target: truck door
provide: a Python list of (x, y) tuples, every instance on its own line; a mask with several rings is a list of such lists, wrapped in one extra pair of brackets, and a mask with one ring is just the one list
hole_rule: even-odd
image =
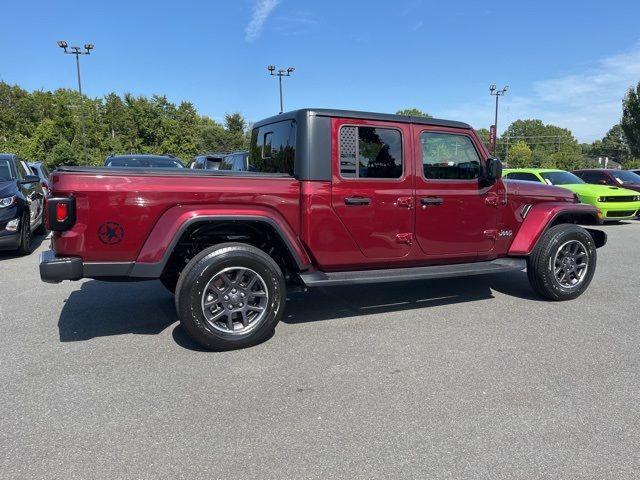
[(412, 151), (410, 140), (411, 130), (409, 124), (400, 124), (362, 120), (332, 119), (332, 126), (332, 207), (364, 256), (377, 259), (399, 259), (409, 254), (413, 236), (414, 206)]
[(481, 185), (479, 181), (483, 160), (482, 149), (476, 139), (464, 130), (422, 125), (412, 125), (416, 164), (416, 240), (425, 256), (430, 257), (458, 258), (462, 261), (474, 258), (493, 249), (498, 233), (496, 228), (498, 211), (502, 198), (497, 192), (503, 183), (499, 182), (489, 187)]

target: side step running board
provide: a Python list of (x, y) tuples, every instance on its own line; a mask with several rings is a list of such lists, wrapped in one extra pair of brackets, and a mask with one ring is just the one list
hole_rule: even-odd
[(421, 267), (373, 270), (342, 272), (324, 272), (318, 271), (300, 274), (300, 277), (308, 287), (331, 286), (353, 284), (379, 283), (453, 277), (486, 274), (508, 271), (523, 270), (526, 266), (526, 260), (522, 258), (501, 258), (491, 261), (446, 265), (440, 265)]

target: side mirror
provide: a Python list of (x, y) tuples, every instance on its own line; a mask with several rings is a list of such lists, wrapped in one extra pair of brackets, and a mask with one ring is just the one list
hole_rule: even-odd
[(502, 177), (502, 162), (495, 158), (490, 158), (487, 162), (486, 170), (486, 174), (484, 180), (487, 185), (491, 185), (495, 182)]
[(26, 175), (23, 180), (19, 182), (19, 183), (23, 185), (36, 183), (40, 183), (40, 180), (39, 176), (35, 175)]

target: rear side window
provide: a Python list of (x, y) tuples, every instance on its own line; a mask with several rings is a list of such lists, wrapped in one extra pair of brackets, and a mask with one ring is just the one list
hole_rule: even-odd
[(427, 132), (422, 132), (420, 137), (422, 154), (423, 171), (425, 179), (462, 180), (478, 179), (480, 172), (480, 158), (470, 138), (464, 135)]
[(294, 175), (296, 128), (295, 120), (287, 120), (266, 125), (253, 129), (252, 134), (249, 163), (253, 166), (252, 170), (257, 172), (280, 173)]
[(373, 178), (396, 179), (401, 177), (403, 172), (402, 136), (399, 130), (388, 128), (361, 126), (345, 126), (340, 127), (339, 141), (340, 139), (339, 152), (340, 176), (344, 178)]
[(540, 183), (540, 181), (537, 176), (531, 173), (521, 172), (510, 172), (512, 173), (508, 173), (505, 177), (508, 179), (513, 180), (520, 180), (536, 182)]

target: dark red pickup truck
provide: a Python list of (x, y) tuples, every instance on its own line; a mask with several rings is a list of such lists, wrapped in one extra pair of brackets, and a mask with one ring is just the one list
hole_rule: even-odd
[(51, 177), (52, 197), (47, 200), (47, 226), (54, 231), (51, 249), (40, 256), (40, 275), (45, 282), (91, 278), (106, 280), (160, 279), (175, 295), (178, 314), (185, 329), (198, 343), (215, 350), (250, 346), (268, 337), (283, 314), (287, 289), (362, 283), (403, 281), (526, 269), (533, 288), (541, 295), (552, 300), (576, 299), (588, 286), (596, 268), (596, 248), (607, 243), (604, 232), (577, 226), (602, 223), (597, 208), (582, 204), (569, 190), (533, 183), (501, 180), (501, 162), (491, 158), (472, 128), (461, 122), (372, 113), (316, 109), (304, 109), (269, 118), (254, 125), (250, 149), (251, 172), (71, 167), (58, 169)]

